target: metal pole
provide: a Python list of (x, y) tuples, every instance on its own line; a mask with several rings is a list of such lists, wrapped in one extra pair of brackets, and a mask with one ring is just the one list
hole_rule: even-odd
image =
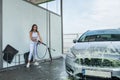
[(2, 55), (3, 57), (2, 52), (2, 0), (0, 0), (0, 69), (3, 68), (3, 60)]
[(61, 34), (62, 46), (62, 55), (64, 53), (63, 48), (64, 48), (63, 43), (64, 45), (63, 38), (63, 0), (60, 0), (60, 5), (61, 17)]
[(52, 63), (52, 59), (51, 50), (50, 51), (51, 45), (51, 22), (50, 18), (51, 20), (49, 9), (48, 11), (49, 6), (48, 8), (48, 1), (46, 4), (46, 10), (47, 8), (46, 13), (46, 27), (50, 30), (48, 31), (49, 35), (48, 33), (49, 37), (49, 47), (50, 47), (49, 49), (47, 46), (48, 50), (49, 57), (50, 59)]
[(16, 61), (17, 63), (16, 58), (17, 56), (15, 56), (15, 67), (16, 65)]
[[(52, 63), (52, 59), (51, 50), (50, 51), (51, 45), (51, 16), (49, 11), (47, 17), (48, 15), (48, 21), (49, 33), (49, 45), (50, 49), (49, 47), (48, 49), (49, 57)], [(48, 4), (48, 3), (47, 2), (47, 4)]]
[(18, 54), (18, 63), (20, 66), (20, 54)]

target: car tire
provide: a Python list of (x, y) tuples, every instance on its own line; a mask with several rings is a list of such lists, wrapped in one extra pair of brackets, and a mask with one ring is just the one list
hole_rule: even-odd
[(68, 73), (67, 73), (70, 80), (76, 80), (76, 78), (70, 74)]
[(116, 77), (112, 77), (112, 80), (120, 80), (120, 79)]
[(74, 77), (68, 73), (67, 72), (69, 78), (70, 77)]

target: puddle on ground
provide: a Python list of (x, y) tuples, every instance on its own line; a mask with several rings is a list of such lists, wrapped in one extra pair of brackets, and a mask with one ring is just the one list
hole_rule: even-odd
[(43, 67), (39, 65), (38, 67), (37, 65), (37, 68), (41, 68)]

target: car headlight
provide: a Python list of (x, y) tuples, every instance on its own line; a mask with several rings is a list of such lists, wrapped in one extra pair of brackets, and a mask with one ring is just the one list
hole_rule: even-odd
[(70, 48), (67, 54), (68, 56), (69, 54), (69, 57), (75, 58), (76, 56)]

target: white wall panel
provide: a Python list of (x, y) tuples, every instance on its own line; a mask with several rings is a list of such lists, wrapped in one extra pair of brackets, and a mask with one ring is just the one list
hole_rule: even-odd
[[(44, 42), (46, 43), (48, 42), (47, 37), (48, 36), (47, 32), (48, 26), (46, 24), (48, 19), (46, 15), (48, 13), (46, 13), (47, 11), (41, 8), (26, 2), (22, 0), (3, 0), (3, 48), (2, 48), (3, 50), (6, 46), (8, 44), (12, 45), (14, 47), (19, 50), (19, 54), (22, 54), (28, 51), (29, 51), (29, 32), (31, 28), (32, 24), (34, 24), (34, 23), (38, 25), (40, 27), (38, 27)], [(52, 13), (51, 17), (54, 17), (50, 19), (52, 20), (51, 24), (52, 28), (51, 27), (52, 37), (53, 38), (53, 33), (59, 29), (59, 32), (61, 32), (59, 28), (60, 26), (61, 28), (60, 20), (60, 16), (56, 15)], [(61, 54), (61, 49), (60, 45), (61, 41), (58, 40), (62, 40), (59, 38), (61, 37), (55, 36), (53, 40), (55, 40), (56, 45), (51, 46), (54, 47), (58, 47), (57, 50), (59, 50), (55, 53), (57, 54), (53, 53), (53, 56), (55, 57)], [(42, 55), (45, 53), (43, 52), (45, 48), (40, 47), (43, 49), (39, 49), (39, 53)], [(48, 58), (48, 54), (47, 56), (44, 58)], [(60, 41), (59, 42), (56, 42), (56, 41)], [(60, 35), (60, 33), (57, 34)], [(53, 44), (53, 42), (50, 43)], [(55, 30), (52, 30), (53, 29)], [(60, 53), (57, 53), (58, 52)]]
[(51, 13), (50, 16), (50, 31), (51, 37), (50, 35), (51, 39), (50, 37), (51, 41), (50, 45), (51, 43), (51, 48), (55, 48), (57, 50), (55, 51), (51, 51), (53, 57), (54, 56), (60, 56), (62, 52), (62, 42), (61, 35), (62, 37), (61, 30), (61, 17), (59, 17)]

